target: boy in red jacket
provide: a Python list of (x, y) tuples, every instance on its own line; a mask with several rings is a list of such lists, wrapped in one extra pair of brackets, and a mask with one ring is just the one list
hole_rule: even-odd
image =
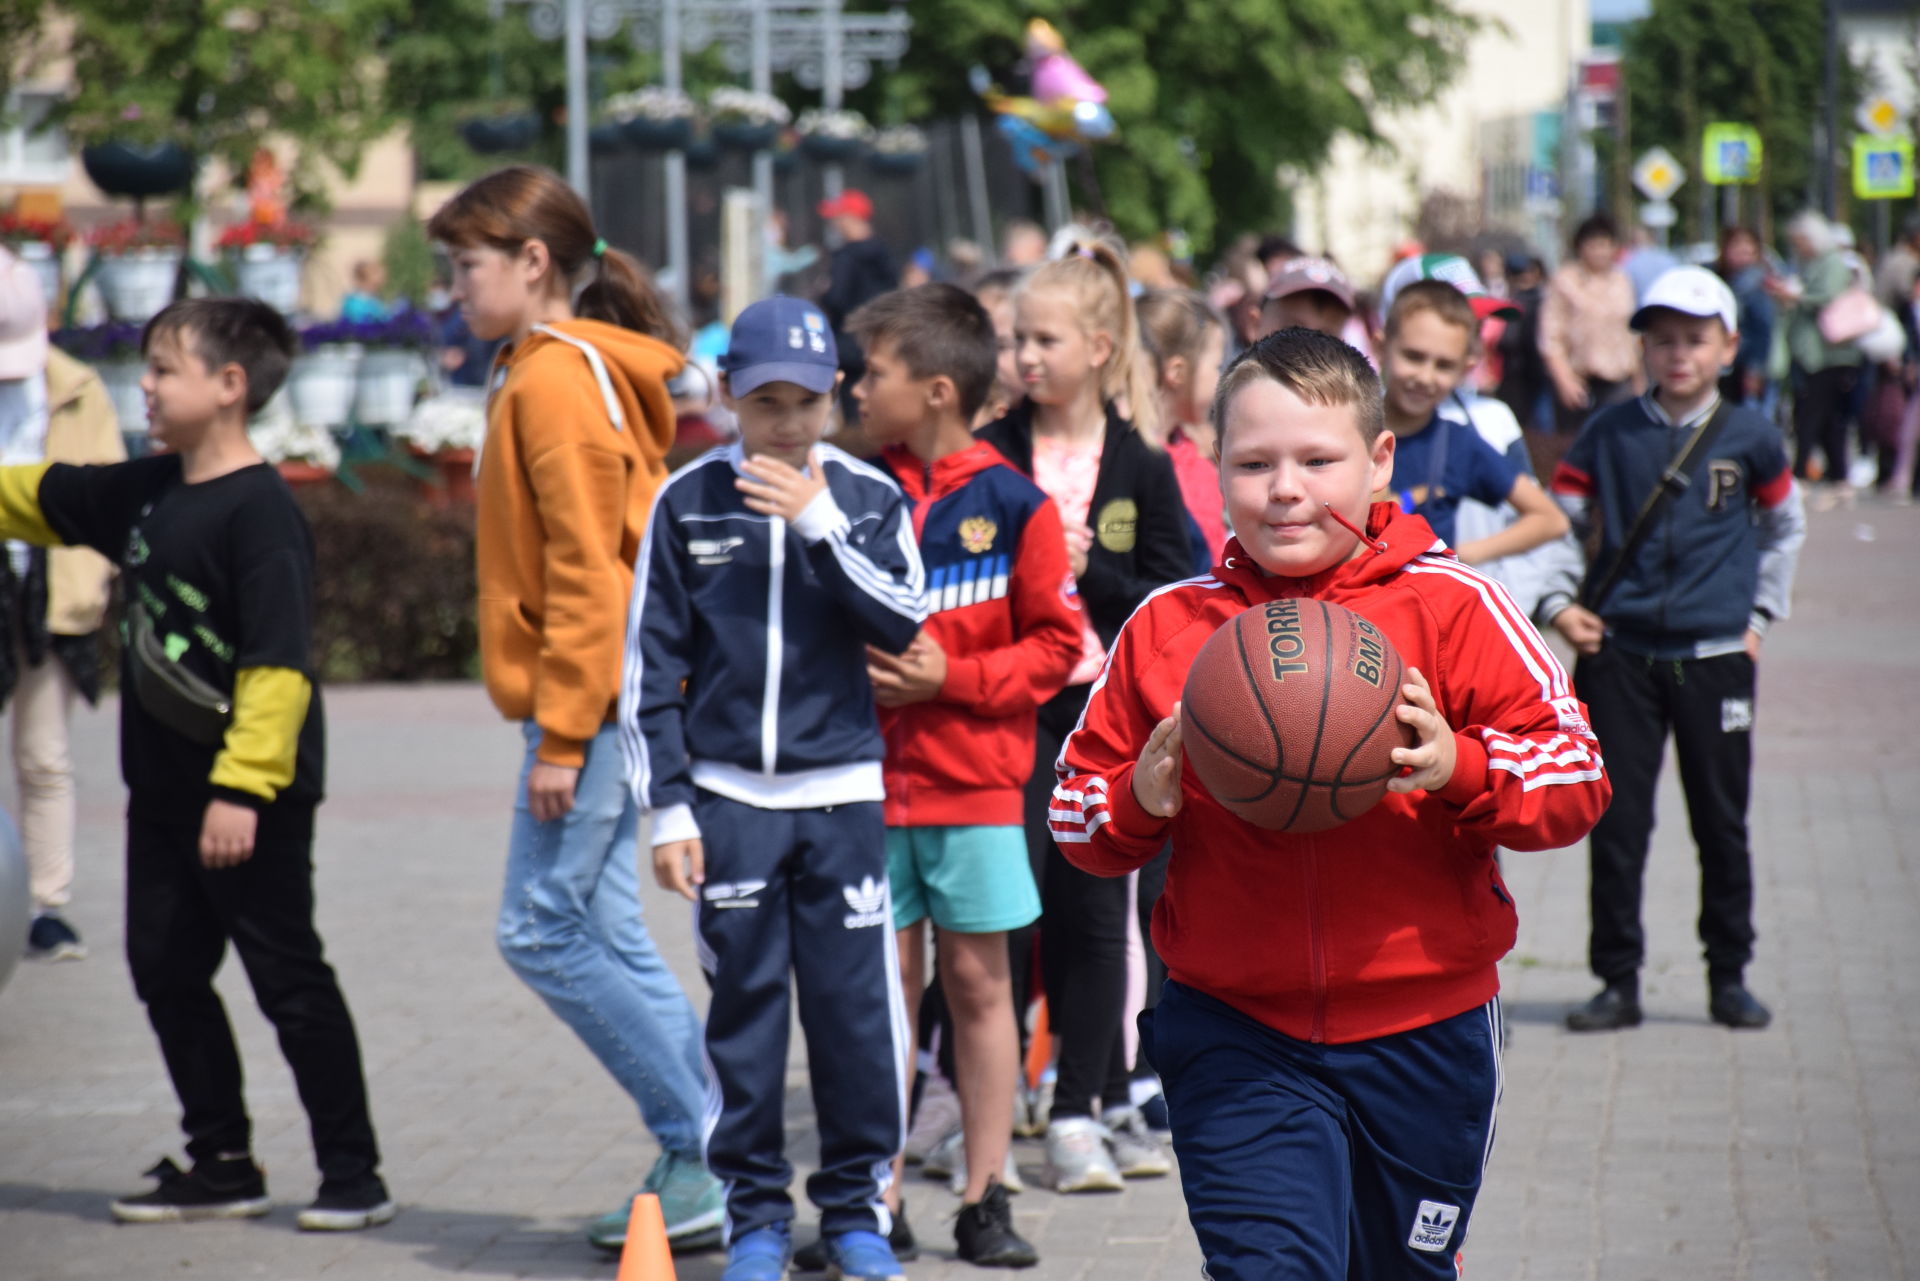
[[(1215, 402), (1223, 494), (1234, 535), (1214, 572), (1150, 595), (1121, 632), (1080, 724), (1063, 747), (1052, 827), (1066, 857), (1089, 872), (1119, 876), (1151, 860), (1171, 835), (1174, 850), (1152, 934), (1171, 976), (1156, 1011), (1142, 1019), (1142, 1041), (1164, 1082), (1189, 1211), (1214, 1281), (1278, 1277), (1453, 1277), (1493, 1132), (1500, 1087), (1497, 960), (1513, 945), (1517, 921), (1493, 851), (1560, 848), (1588, 832), (1611, 793), (1594, 738), (1564, 671), (1502, 587), (1458, 562), (1421, 519), (1368, 499), (1391, 483), (1395, 441), (1384, 431), (1380, 384), (1360, 354), (1331, 337), (1293, 328), (1257, 342), (1224, 374)], [(1375, 809), (1333, 831), (1293, 836), (1254, 828), (1225, 811), (1182, 766), (1177, 701), (1195, 654), (1219, 626), (1252, 605), (1292, 596), (1336, 601), (1368, 618), (1390, 637), (1410, 668), (1398, 714), (1418, 740), (1393, 754), (1406, 771)]]
[(927, 571), (929, 618), (904, 656), (869, 650), (870, 671), (886, 739), (885, 800), (891, 891), (910, 1026), (925, 985), (925, 920), (933, 920), (943, 986), (955, 1025), (955, 1061), (967, 1180), (955, 1229), (960, 1257), (985, 1266), (1028, 1266), (1038, 1257), (1014, 1230), (1001, 1173), (1009, 1148), (1019, 1056), (1006, 933), (1033, 922), (1041, 912), (1022, 827), (1023, 795), (1032, 760), (1037, 708), (1061, 689), (1080, 649), (1078, 603), (1057, 508), (1038, 487), (968, 429), (996, 377), (997, 343), (991, 318), (973, 297), (953, 286), (934, 284), (884, 295), (857, 311), (848, 324), (865, 349), (866, 373), (854, 391), (864, 425), (907, 497)]

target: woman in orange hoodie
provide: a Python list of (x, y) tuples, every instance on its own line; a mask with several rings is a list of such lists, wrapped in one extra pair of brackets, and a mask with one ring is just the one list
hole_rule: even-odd
[[(699, 1019), (645, 930), (637, 889), (637, 807), (627, 789), (614, 720), (633, 567), (675, 428), (667, 381), (682, 368), (681, 334), (639, 263), (598, 238), (585, 202), (550, 170), (521, 166), (497, 171), (463, 189), (433, 217), (428, 230), (452, 252), (455, 300), (477, 338), (504, 341), (491, 372), (488, 429), (479, 465), (477, 549), (482, 666), (489, 695), (504, 716), (521, 724), (527, 748), (518, 788), (497, 942), (506, 961), (580, 1037), (634, 1099), (663, 1151), (644, 1187), (660, 1196), (670, 1239), (717, 1235), (724, 1214), (721, 1190), (700, 1159), (705, 1087)], [(625, 1207), (589, 1228), (595, 1244), (618, 1250), (628, 1221)]]

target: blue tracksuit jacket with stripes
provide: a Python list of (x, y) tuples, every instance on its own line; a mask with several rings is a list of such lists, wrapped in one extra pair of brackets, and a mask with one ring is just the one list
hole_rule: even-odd
[(899, 653), (909, 645), (926, 616), (925, 577), (905, 501), (889, 475), (827, 444), (818, 447), (828, 487), (794, 522), (753, 513), (734, 484), (745, 458), (737, 443), (711, 451), (673, 474), (658, 493), (636, 567), (619, 714), (629, 778), (639, 805), (654, 814), (654, 845), (699, 836), (691, 807), (696, 786), (763, 809), (796, 809), (881, 800), (884, 749), (866, 670), (865, 645)]

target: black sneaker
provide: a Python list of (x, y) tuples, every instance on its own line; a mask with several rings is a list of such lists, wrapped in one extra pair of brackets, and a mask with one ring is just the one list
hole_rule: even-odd
[[(904, 1199), (892, 1218), (892, 1226), (887, 1236), (887, 1242), (899, 1262), (904, 1263), (917, 1259), (919, 1254), (917, 1242), (907, 1221)], [(825, 1271), (828, 1263), (824, 1237), (817, 1237), (813, 1241), (796, 1249), (792, 1257), (793, 1270), (804, 1272)]]
[(991, 1182), (981, 1200), (975, 1204), (962, 1206), (955, 1223), (955, 1236), (959, 1258), (983, 1267), (1025, 1268), (1038, 1263), (1037, 1251), (1014, 1230), (1009, 1196), (1005, 1188), (996, 1180)]
[(1566, 1017), (1566, 1027), (1575, 1032), (1607, 1031), (1638, 1026), (1642, 1021), (1642, 1011), (1638, 998), (1637, 985), (1621, 982), (1608, 985), (1587, 1002), (1569, 1012)]
[(26, 954), (30, 959), (52, 961), (85, 959), (87, 950), (76, 931), (59, 914), (47, 913), (33, 917), (30, 927)]
[(196, 1163), (192, 1170), (183, 1172), (170, 1158), (164, 1158), (144, 1175), (160, 1182), (151, 1192), (114, 1200), (110, 1207), (113, 1219), (131, 1223), (155, 1223), (255, 1217), (267, 1214), (272, 1207), (265, 1188), (263, 1171), (247, 1156)]
[(1709, 1011), (1713, 1022), (1739, 1030), (1760, 1030), (1770, 1025), (1771, 1012), (1747, 990), (1742, 983), (1736, 981), (1715, 986), (1711, 989)]
[(386, 1223), (395, 1217), (396, 1208), (382, 1179), (377, 1174), (369, 1174), (350, 1182), (338, 1184), (323, 1183), (314, 1203), (299, 1213), (296, 1223), (300, 1229), (308, 1231), (354, 1231)]

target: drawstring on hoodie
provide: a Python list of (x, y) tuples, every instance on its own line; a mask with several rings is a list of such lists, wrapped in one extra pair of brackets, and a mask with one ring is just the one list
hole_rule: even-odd
[(1328, 503), (1323, 502), (1323, 506), (1335, 521), (1354, 535), (1375, 554), (1384, 554), (1389, 548), (1385, 540), (1371, 537), (1361, 528), (1356, 526)]

